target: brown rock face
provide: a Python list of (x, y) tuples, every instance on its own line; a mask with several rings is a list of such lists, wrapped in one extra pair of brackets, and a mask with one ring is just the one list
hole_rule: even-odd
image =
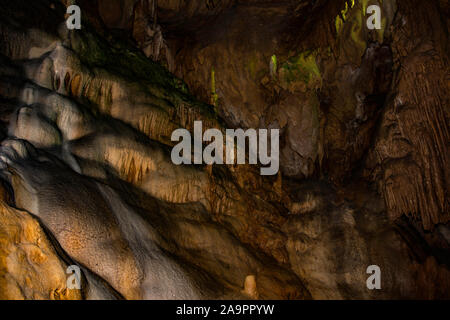
[[(231, 127), (251, 127), (278, 128), (282, 130), (281, 168), (284, 175), (299, 178), (311, 177), (325, 172), (338, 181), (346, 177), (369, 148), (375, 127), (392, 79), (392, 60), (390, 46), (384, 42), (384, 32), (368, 32), (364, 25), (363, 3), (321, 2), (314, 5), (296, 1), (253, 1), (236, 3), (232, 7), (226, 8), (207, 26), (192, 28), (186, 27), (194, 21), (184, 16), (185, 31), (173, 30), (167, 21), (166, 42), (171, 53), (171, 64), (177, 75), (184, 79), (193, 93), (204, 101), (215, 105), (219, 113)], [(395, 4), (383, 4), (386, 14), (384, 30), (388, 30), (395, 13)], [(346, 4), (345, 21), (338, 19)]]
[[(158, 5), (161, 23), (165, 24), (170, 66), (185, 81), (196, 96), (215, 105), (218, 111), (229, 125), (239, 127), (265, 127), (282, 129), (282, 172), (287, 176), (308, 177), (322, 173), (328, 174), (336, 183), (345, 180), (361, 162), (369, 149), (368, 172), (378, 182), (390, 215), (394, 220), (403, 215), (419, 220), (427, 231), (437, 224), (448, 222), (448, 119), (448, 58), (447, 3), (434, 1), (419, 5), (391, 2), (363, 1), (321, 2), (314, 5), (300, 2), (265, 1), (235, 2), (232, 7), (227, 1), (205, 9), (200, 2), (191, 2), (191, 11), (176, 1)], [(380, 4), (383, 14), (382, 31), (370, 31), (365, 27), (366, 14), (364, 10), (371, 4)], [(210, 24), (202, 26), (195, 22), (208, 20)], [(208, 13), (214, 20), (202, 19)], [(138, 7), (136, 15), (143, 14)]]
[(103, 21), (107, 27), (112, 28), (130, 28), (131, 17), (133, 13), (133, 11), (135, 0), (118, 0), (114, 1), (100, 0), (98, 2), (98, 10)]
[[(18, 0), (11, 3), (0, 2), (0, 186), (0, 299), (421, 299), (449, 299), (450, 287), (450, 237), (448, 191), (448, 3), (444, 1), (381, 1), (373, 0), (337, 1), (201, 0), (31, 1)], [(272, 177), (261, 177), (258, 165), (176, 165), (171, 161), (172, 131), (183, 127), (192, 133), (196, 120), (206, 128), (273, 128), (280, 129), (280, 174)], [(82, 8), (83, 29), (70, 31), (65, 26), (65, 6), (76, 2)], [(382, 30), (368, 30), (366, 7), (377, 3), (382, 9)], [(82, 290), (68, 290), (66, 268), (78, 264), (82, 272)], [(373, 264), (381, 268), (382, 290), (368, 290), (366, 269)]]
[(67, 265), (58, 256), (38, 222), (27, 213), (10, 208), (2, 199), (0, 206), (0, 299), (5, 300), (37, 299), (42, 300), (78, 300), (82, 298), (81, 291), (67, 288), (67, 281), (68, 277), (66, 273)]
[(414, 220), (419, 220), (426, 230), (430, 230), (440, 223), (446, 224), (450, 219), (449, 200), (449, 169), (448, 160), (449, 126), (448, 32), (440, 17), (439, 8), (436, 2), (414, 2), (407, 4), (399, 2), (397, 16), (393, 26), (392, 47), (396, 71), (390, 95), (386, 105), (369, 164), (385, 198), (388, 211), (393, 219), (405, 215)]

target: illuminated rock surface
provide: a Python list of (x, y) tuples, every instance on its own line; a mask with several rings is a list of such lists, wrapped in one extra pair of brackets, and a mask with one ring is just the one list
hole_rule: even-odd
[[(58, 1), (0, 1), (0, 127), (2, 135), (0, 158), (3, 198), (0, 204), (0, 298), (5, 299), (297, 299), (450, 298), (448, 202), (448, 91), (445, 72), (448, 68), (448, 39), (445, 3), (416, 1), (417, 11), (399, 3), (384, 4), (385, 19), (382, 33), (365, 30), (363, 8), (367, 1), (340, 1), (317, 1), (315, 5), (296, 1), (183, 1), (159, 1), (157, 24), (151, 24), (152, 1), (78, 1), (83, 13), (83, 30), (67, 31), (64, 19), (65, 7)], [(171, 133), (177, 128), (193, 129), (194, 120), (209, 128), (281, 128), (281, 174), (277, 177), (260, 177), (258, 168), (250, 166), (175, 166), (170, 159)], [(65, 282), (68, 265), (81, 265), (83, 274), (83, 290), (68, 290)], [(366, 267), (377, 264), (382, 269), (382, 291), (366, 289)], [(402, 22), (415, 20), (417, 26), (407, 29)], [(162, 39), (146, 29), (159, 27)]]

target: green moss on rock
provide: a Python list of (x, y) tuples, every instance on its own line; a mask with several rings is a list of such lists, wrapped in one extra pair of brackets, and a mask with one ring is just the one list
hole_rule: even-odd
[(312, 83), (312, 82), (321, 81), (321, 76), (319, 68), (316, 62), (316, 51), (305, 51), (289, 59), (289, 60), (282, 64), (281, 68), (282, 76), (283, 81), (289, 84), (300, 81), (308, 85)]

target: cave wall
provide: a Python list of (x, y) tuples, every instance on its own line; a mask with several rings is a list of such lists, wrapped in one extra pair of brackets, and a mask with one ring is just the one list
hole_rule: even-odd
[[(425, 230), (432, 229), (436, 224), (448, 222), (448, 172), (446, 147), (448, 143), (448, 74), (448, 1), (430, 1), (425, 4), (390, 1), (318, 1), (314, 4), (285, 1), (218, 1), (216, 7), (208, 6), (206, 1), (190, 1), (189, 5), (174, 1), (158, 3), (160, 19), (170, 53), (170, 69), (185, 81), (194, 94), (204, 101), (215, 105), (220, 115), (233, 127), (245, 127), (281, 128), (282, 132), (281, 166), (284, 175), (299, 178), (324, 175), (339, 184), (355, 175), (355, 167), (365, 167), (365, 176), (378, 184), (390, 215), (394, 220), (403, 215), (419, 221)], [(365, 26), (365, 7), (376, 3), (382, 7), (382, 30), (369, 31)]]
[(448, 148), (449, 135), (448, 58), (448, 31), (441, 15), (438, 2), (423, 2), (399, 3), (397, 16), (394, 22), (391, 47), (393, 52), (395, 76), (385, 106), (373, 149), (369, 157), (368, 164), (374, 179), (378, 182), (385, 199), (388, 211), (393, 219), (405, 215), (421, 223), (426, 230), (430, 230), (439, 224), (446, 224), (449, 220), (449, 202), (448, 193), (449, 183)]
[[(448, 172), (446, 147), (448, 143), (448, 2), (354, 1), (159, 1), (155, 16), (152, 1), (76, 1), (83, 9), (83, 30), (69, 32), (64, 24), (65, 5), (74, 1), (33, 1), (0, 2), (0, 89), (1, 123), (0, 171), (6, 187), (1, 220), (32, 226), (44, 241), (39, 247), (49, 258), (48, 264), (37, 266), (45, 271), (55, 270), (55, 278), (23, 277), (34, 264), (9, 265), (0, 260), (0, 285), (8, 298), (116, 298), (139, 299), (183, 298), (324, 299), (449, 298)], [(174, 166), (170, 160), (171, 134), (177, 127), (192, 130), (195, 119), (212, 128), (281, 128), (281, 175), (263, 179), (254, 166)], [(62, 272), (69, 263), (82, 264), (86, 289), (73, 296), (62, 286)], [(364, 26), (364, 8), (375, 2), (383, 7), (383, 30), (369, 32)], [(367, 265), (379, 264), (383, 271), (383, 291), (368, 291), (365, 285)], [(2, 227), (1, 259), (19, 246), (14, 240), (15, 228)]]

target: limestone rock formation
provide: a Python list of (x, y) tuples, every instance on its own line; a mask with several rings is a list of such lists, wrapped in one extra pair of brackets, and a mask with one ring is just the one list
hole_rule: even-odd
[[(0, 299), (329, 299), (450, 298), (450, 251), (448, 194), (448, 8), (443, 1), (414, 1), (414, 7), (399, 1), (357, 0), (353, 1), (177, 0), (54, 1), (46, 0), (0, 2), (0, 177), (2, 196), (0, 203)], [(202, 121), (204, 128), (276, 128), (281, 130), (280, 175), (264, 178), (254, 165), (174, 165), (170, 156), (172, 132), (181, 127), (193, 132), (194, 121)], [(68, 2), (80, 5), (84, 17), (82, 30), (68, 30), (64, 21)], [(379, 4), (383, 11), (383, 30), (371, 31), (364, 27), (368, 4)], [(366, 268), (376, 264), (382, 269), (382, 290), (368, 290)], [(67, 289), (67, 266), (76, 265), (82, 269), (82, 290)]]
[[(448, 192), (449, 185), (448, 144), (450, 136), (449, 131), (448, 59), (449, 55), (448, 38), (448, 31), (440, 17), (436, 3), (413, 2), (409, 6), (399, 2), (399, 15), (394, 22), (396, 31), (393, 35), (392, 48), (397, 71), (394, 78), (395, 88), (391, 92), (384, 111), (381, 124), (369, 162), (371, 173), (379, 183), (380, 188), (384, 195), (389, 213), (394, 218), (404, 215), (420, 222), (425, 230), (430, 230), (439, 224), (447, 224), (450, 220), (450, 212)], [(420, 27), (411, 21), (423, 21)]]
[(1, 258), (0, 263), (0, 299), (4, 300), (29, 299), (76, 300), (81, 299), (80, 291), (67, 289), (67, 276), (66, 272), (67, 266), (58, 256), (39, 223), (26, 212), (15, 210), (2, 201), (0, 205), (0, 232), (1, 236), (0, 251)]

